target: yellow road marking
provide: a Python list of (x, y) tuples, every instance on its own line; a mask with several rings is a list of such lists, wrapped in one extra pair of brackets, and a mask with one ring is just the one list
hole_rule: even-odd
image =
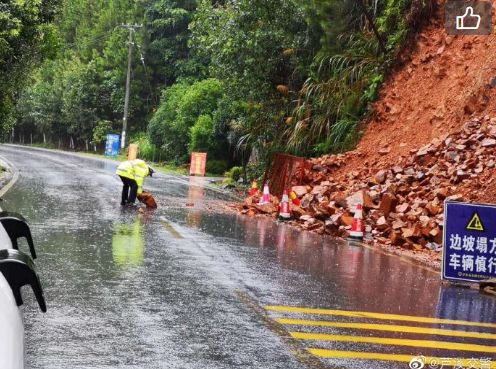
[[(367, 352), (359, 352), (345, 351), (309, 348), (308, 351), (314, 355), (323, 358), (354, 359), (379, 360), (401, 362), (409, 363), (414, 357), (413, 355), (386, 354)], [(496, 361), (487, 361), (487, 363), (482, 363), (480, 360), (474, 359), (440, 358), (436, 357), (432, 357), (424, 356), (426, 366), (436, 362), (438, 367), (442, 364), (445, 367), (459, 367), (460, 365), (465, 368), (487, 368), (496, 369)]]
[(358, 323), (338, 322), (326, 321), (308, 320), (284, 318), (274, 318), (279, 323), (285, 325), (291, 325), (314, 326), (338, 328), (343, 328), (369, 330), (396, 332), (422, 334), (457, 337), (488, 339), (496, 340), (496, 334), (479, 332), (461, 331), (445, 329), (407, 326)]
[(162, 224), (167, 231), (175, 238), (180, 239), (184, 238), (183, 237), (171, 224), (164, 220), (163, 219)]
[(417, 347), (441, 349), (490, 353), (496, 353), (496, 346), (489, 346), (473, 344), (460, 343), (441, 341), (402, 339), (376, 337), (352, 336), (342, 335), (324, 334), (297, 332), (289, 332), (292, 337), (297, 339), (308, 340), (330, 341), (343, 342), (368, 343), (373, 344)]
[(479, 322), (446, 319), (442, 319), (427, 317), (423, 317), (404, 315), (388, 314), (368, 312), (362, 312), (348, 311), (321, 309), (285, 306), (265, 306), (266, 310), (277, 312), (296, 313), (339, 316), (385, 320), (408, 321), (412, 322), (425, 323), (446, 324), (496, 328), (496, 324)]

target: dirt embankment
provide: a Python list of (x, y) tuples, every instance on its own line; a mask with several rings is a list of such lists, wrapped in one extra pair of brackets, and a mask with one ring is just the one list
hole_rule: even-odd
[(411, 149), (418, 148), (441, 136), (461, 129), (463, 125), (472, 115), (483, 116), (487, 114), (495, 117), (496, 111), (496, 36), (450, 36), (445, 32), (443, 19), (444, 9), (442, 1), (431, 21), (417, 36), (412, 50), (406, 50), (401, 57), (401, 66), (391, 75), (382, 88), (378, 102), (374, 106), (374, 116), (363, 124), (364, 134), (357, 148), (364, 156), (351, 160), (340, 172), (344, 172), (367, 165), (379, 168), (392, 163), (401, 155), (407, 155)]
[[(363, 123), (364, 133), (357, 149), (343, 155), (328, 155), (310, 160), (311, 168), (306, 172), (304, 186), (294, 187), (301, 200), (301, 206), (292, 206), (293, 225), (323, 234), (346, 236), (350, 229), (357, 200), (364, 203), (365, 230), (369, 241), (437, 260), (442, 240), (443, 204), (445, 199), (487, 202), (496, 202), (496, 182), (492, 182), (496, 172), (496, 36), (450, 36), (445, 32), (443, 19), (444, 9), (441, 3), (431, 21), (416, 37), (413, 49), (406, 50), (401, 57), (402, 63), (384, 84), (371, 118)], [(247, 215), (265, 214), (276, 217), (278, 199), (272, 198), (273, 204), (258, 206), (258, 195), (246, 200), (239, 210)]]

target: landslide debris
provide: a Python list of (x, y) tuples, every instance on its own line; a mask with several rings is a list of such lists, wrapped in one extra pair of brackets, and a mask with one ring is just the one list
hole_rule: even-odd
[[(300, 206), (291, 205), (293, 219), (292, 224), (303, 229), (323, 234), (346, 237), (352, 225), (356, 204), (363, 202), (366, 237), (368, 241), (410, 250), (428, 250), (436, 252), (441, 250), (444, 216), (443, 201), (458, 201), (480, 199), (495, 185), (494, 178), (496, 163), (496, 118), (487, 117), (474, 118), (466, 122), (460, 131), (440, 136), (424, 146), (410, 150), (408, 154), (401, 156), (391, 165), (376, 169), (365, 164), (362, 169), (340, 175), (340, 170), (350, 159), (365, 158), (364, 153), (359, 150), (337, 155), (328, 155), (310, 160), (304, 176), (304, 185), (292, 187), (301, 201)], [(251, 216), (262, 214), (277, 218), (278, 208), (278, 199), (272, 195), (270, 204), (258, 205), (259, 193), (246, 199), (244, 203), (236, 206), (240, 212)]]
[[(407, 155), (411, 149), (425, 145), (435, 138), (461, 129), (464, 123), (473, 116), (496, 115), (496, 35), (480, 36), (449, 36), (444, 27), (444, 0), (435, 1), (435, 11), (427, 25), (419, 31), (412, 43), (412, 47), (406, 48), (400, 56), (396, 67), (381, 88), (379, 98), (373, 107), (373, 115), (362, 124), (363, 134), (357, 148), (364, 153), (370, 162), (378, 161), (379, 165), (391, 164), (400, 155)], [(342, 169), (343, 172), (353, 170), (361, 165), (360, 158), (349, 161)]]
[[(449, 36), (444, 28), (444, 0), (435, 1), (436, 9), (429, 22), (417, 35), (411, 48), (406, 49), (399, 57), (399, 63), (381, 88), (379, 99), (374, 105), (372, 116), (363, 123), (363, 135), (355, 151), (339, 155), (328, 155), (310, 160), (311, 168), (305, 174), (305, 184), (296, 188), (302, 207), (293, 207), (293, 225), (323, 234), (346, 236), (351, 226), (355, 203), (359, 198), (364, 202), (365, 212), (366, 235), (369, 242), (376, 242), (402, 252), (406, 249), (430, 257), (439, 258), (443, 227), (443, 205), (445, 200), (461, 200), (496, 203), (496, 186), (493, 178), (496, 173), (496, 159), (494, 152), (496, 145), (496, 118), (496, 35), (482, 36)], [(273, 205), (260, 208), (254, 205), (259, 200), (251, 197), (237, 209), (248, 215), (264, 214), (275, 217), (277, 213), (277, 199), (273, 198)]]

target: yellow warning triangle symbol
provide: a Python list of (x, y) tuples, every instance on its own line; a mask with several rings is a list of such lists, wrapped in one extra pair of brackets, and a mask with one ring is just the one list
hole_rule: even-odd
[(466, 228), (466, 230), (483, 231), (484, 231), (484, 227), (480, 218), (478, 214), (476, 213), (475, 212), (471, 219)]

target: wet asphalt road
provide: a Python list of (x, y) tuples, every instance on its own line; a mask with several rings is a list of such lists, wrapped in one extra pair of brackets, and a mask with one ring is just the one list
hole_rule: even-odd
[[(49, 312), (42, 315), (30, 290), (25, 290), (26, 359), (29, 369), (88, 368), (268, 368), (408, 368), (407, 359), (416, 355), (473, 359), (481, 363), (496, 362), (496, 299), (481, 295), (476, 291), (441, 285), (438, 274), (409, 262), (368, 249), (296, 231), (265, 219), (256, 219), (214, 211), (226, 196), (197, 185), (198, 179), (182, 179), (164, 175), (146, 180), (145, 187), (157, 196), (160, 209), (145, 215), (119, 207), (121, 185), (113, 162), (37, 150), (0, 146), (0, 153), (20, 170), (20, 179), (4, 198), (2, 209), (21, 212), (30, 222), (38, 253), (36, 263), (45, 292)], [(289, 332), (303, 332), (311, 335), (298, 339), (288, 339)], [(291, 307), (321, 308), (325, 311), (291, 311)], [(492, 323), (488, 324), (444, 322), (439, 319)], [(371, 316), (354, 312), (370, 312), (402, 316)], [(363, 352), (376, 354), (371, 360), (360, 358)], [(459, 343), (464, 346), (444, 347), (440, 342)], [(325, 349), (309, 355), (305, 348)], [(373, 338), (387, 338), (387, 342), (369, 341)], [(424, 321), (414, 317), (429, 317), (435, 320)], [(339, 358), (316, 358), (331, 354)]]

